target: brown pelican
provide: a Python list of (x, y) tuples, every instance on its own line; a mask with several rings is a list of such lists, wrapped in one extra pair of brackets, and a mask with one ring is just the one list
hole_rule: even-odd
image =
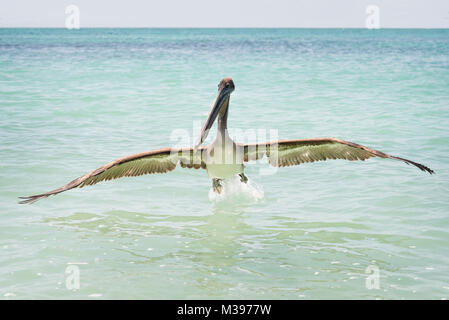
[[(330, 159), (363, 160), (373, 157), (396, 159), (416, 167), (431, 174), (435, 172), (424, 165), (402, 158), (394, 156), (351, 142), (335, 138), (318, 138), (270, 141), (256, 144), (243, 144), (234, 142), (228, 134), (227, 124), (230, 96), (235, 88), (232, 78), (225, 78), (218, 84), (218, 93), (213, 103), (207, 119), (203, 127), (198, 141), (193, 148), (167, 148), (140, 153), (119, 158), (80, 177), (57, 189), (44, 193), (26, 197), (21, 197), (20, 203), (28, 203), (78, 187), (82, 187), (95, 184), (102, 181), (131, 176), (137, 176), (154, 173), (164, 173), (174, 170), (178, 163), (184, 168), (206, 169), (209, 176), (212, 180), (213, 190), (220, 194), (222, 190), (222, 180), (238, 175), (243, 183), (249, 181), (244, 173), (244, 162), (260, 159), (266, 156), (270, 165), (278, 167), (283, 167), (297, 165), (308, 162), (322, 161)], [(206, 146), (201, 146), (207, 136), (209, 131), (218, 117), (217, 137), (212, 143)]]

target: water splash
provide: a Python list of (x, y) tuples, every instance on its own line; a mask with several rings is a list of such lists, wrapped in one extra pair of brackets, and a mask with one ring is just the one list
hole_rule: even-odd
[(254, 182), (250, 179), (248, 179), (247, 183), (240, 182), (240, 178), (237, 174), (235, 177), (228, 179), (222, 181), (221, 183), (223, 188), (220, 194), (215, 193), (212, 188), (209, 191), (209, 200), (213, 202), (232, 201), (237, 201), (241, 200), (246, 201), (256, 202), (264, 198), (264, 193), (263, 188)]

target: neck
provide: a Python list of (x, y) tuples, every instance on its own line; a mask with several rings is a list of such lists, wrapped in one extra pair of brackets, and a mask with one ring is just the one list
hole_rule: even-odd
[(227, 128), (228, 106), (229, 108), (229, 99), (228, 97), (226, 104), (223, 109), (224, 109), (224, 111), (219, 113), (218, 118), (218, 131), (223, 132), (225, 132)]

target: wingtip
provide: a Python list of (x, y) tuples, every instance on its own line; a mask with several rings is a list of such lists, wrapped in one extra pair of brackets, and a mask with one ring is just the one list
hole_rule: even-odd
[(41, 196), (25, 196), (21, 197), (17, 197), (20, 199), (24, 199), (18, 202), (18, 204), (31, 204), (37, 201), (43, 197)]
[(432, 175), (433, 174), (435, 174), (435, 171), (424, 165), (416, 162), (401, 158), (393, 157), (393, 158), (404, 161), (407, 165), (412, 165), (416, 167), (422, 171), (426, 172)]
[(435, 171), (425, 166), (420, 164), (418, 167), (420, 169), (425, 172), (427, 172), (432, 175), (433, 174), (435, 174)]
[(432, 175), (433, 174), (435, 174), (435, 171), (424, 165), (416, 163), (412, 163), (416, 166), (423, 171), (427, 172)]

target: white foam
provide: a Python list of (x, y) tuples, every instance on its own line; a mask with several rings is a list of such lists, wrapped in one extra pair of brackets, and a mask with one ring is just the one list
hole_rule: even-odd
[(212, 186), (209, 192), (209, 200), (215, 202), (220, 202), (226, 200), (233, 200), (237, 199), (246, 200), (246, 201), (251, 200), (256, 202), (264, 197), (264, 192), (262, 187), (258, 185), (250, 179), (245, 183), (241, 182), (240, 178), (237, 174), (235, 177), (221, 181), (221, 184), (223, 188), (220, 194), (214, 192)]
[(5, 292), (4, 297), (14, 297), (17, 295), (14, 293), (6, 293)]

